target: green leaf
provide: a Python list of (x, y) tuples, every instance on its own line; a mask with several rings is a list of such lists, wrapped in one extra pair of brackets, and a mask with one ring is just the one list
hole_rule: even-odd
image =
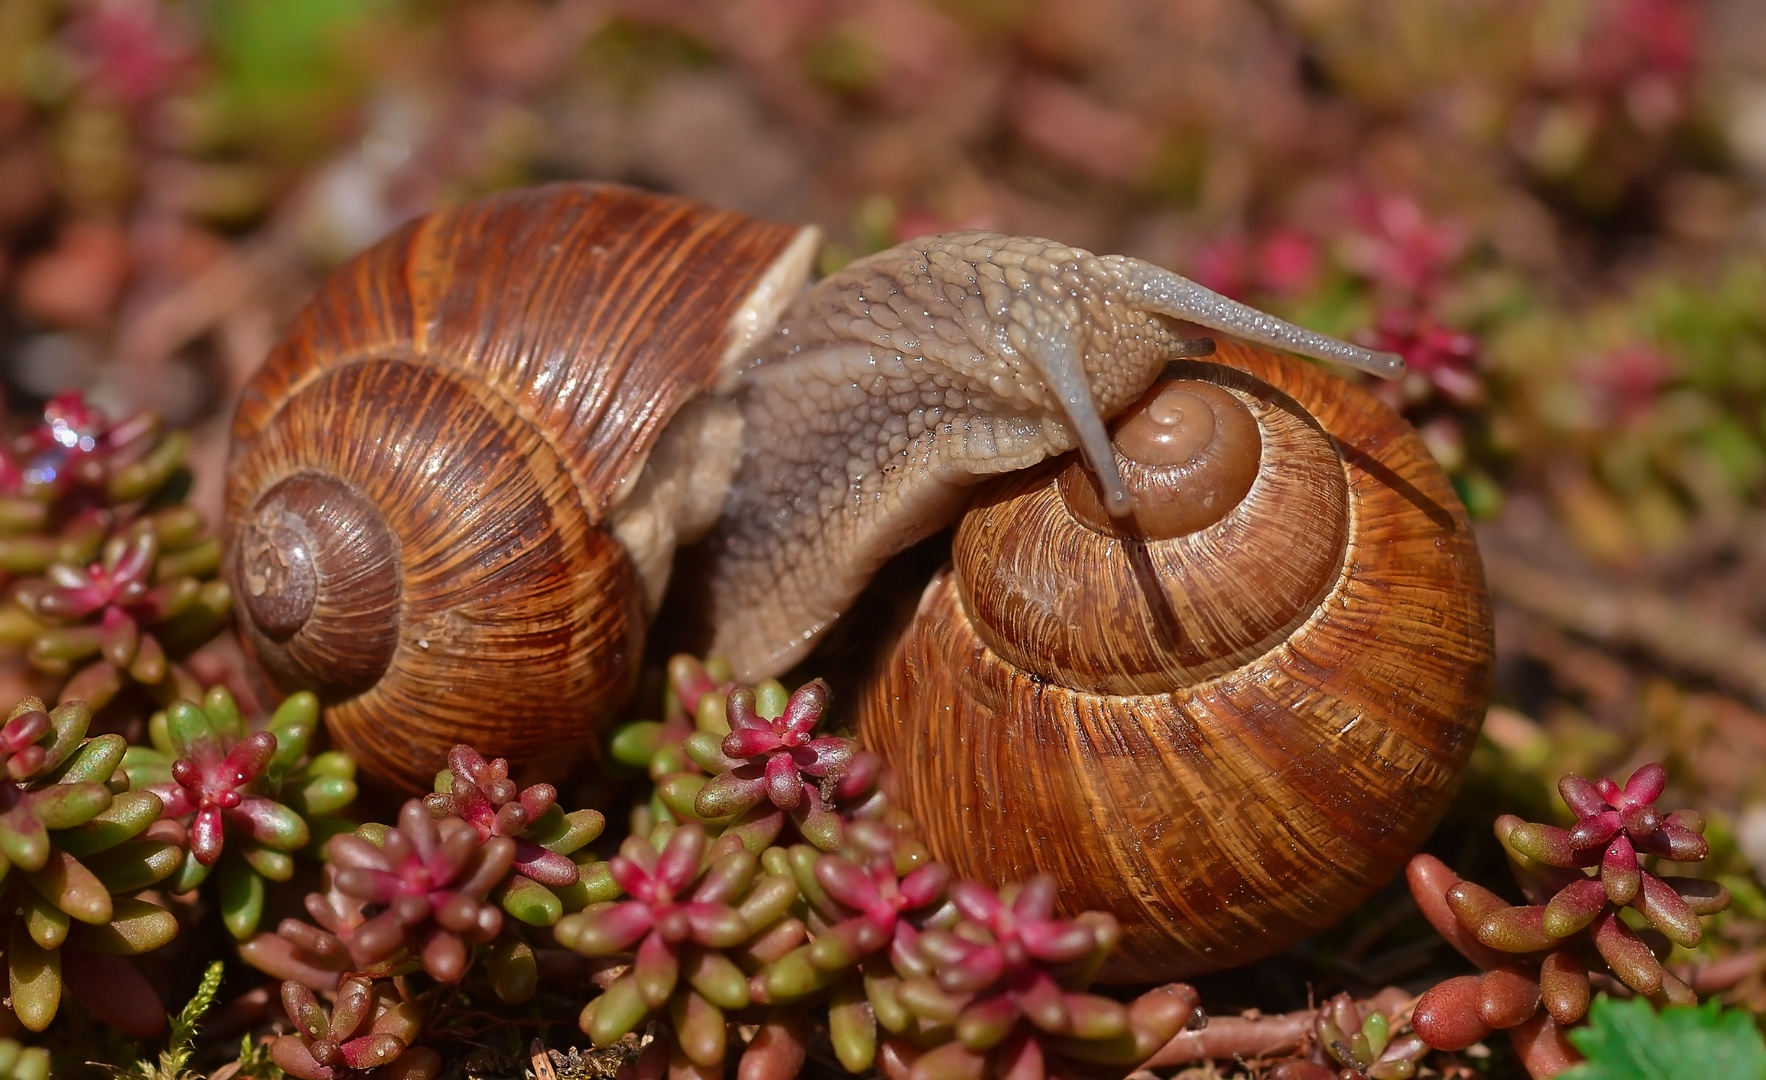
[(205, 751), (209, 755), (220, 757), (225, 753), (225, 749), (207, 714), (197, 704), (180, 700), (167, 710), (168, 730), (177, 757), (199, 757), (199, 751)]
[(126, 756), (127, 744), (120, 735), (106, 734), (84, 741), (58, 779), (60, 784), (91, 783), (105, 784), (110, 781), (117, 767)]
[(109, 807), (84, 824), (58, 833), (56, 837), (57, 846), (71, 855), (82, 857), (106, 850), (136, 836), (158, 819), (163, 809), (163, 803), (158, 795), (149, 791), (130, 791), (114, 797)]
[(1714, 1076), (1736, 1080), (1766, 1080), (1766, 1043), (1747, 1012), (1723, 1010), (1715, 1000), (1697, 1008), (1669, 1007), (1658, 1013), (1646, 1000), (1615, 1001), (1602, 994), (1591, 1007), (1588, 1026), (1567, 1032), (1569, 1039), (1589, 1060), (1563, 1075), (1564, 1080), (1703, 1080)]
[(354, 800), (357, 790), (355, 783), (352, 779), (325, 775), (317, 775), (305, 780), (298, 791), (285, 792), (282, 803), (301, 815), (318, 815), (331, 814), (342, 809)]
[(240, 714), (235, 700), (225, 686), (217, 686), (210, 689), (205, 696), (202, 709), (215, 729), (230, 744), (243, 738), (246, 733), (244, 721)]
[(133, 840), (102, 852), (88, 860), (87, 866), (113, 896), (137, 891), (168, 878), (179, 869), (185, 858), (185, 850), (174, 844), (153, 840)]
[(42, 949), (30, 937), (22, 923), (15, 922), (8, 951), (11, 1005), (20, 1022), (32, 1032), (42, 1032), (57, 1013), (61, 994), (60, 951)]
[(626, 724), (615, 731), (610, 742), (610, 753), (614, 760), (634, 768), (646, 768), (658, 747), (662, 726), (661, 722), (640, 720)]
[(77, 923), (70, 925), (69, 939), (72, 944), (88, 951), (110, 955), (138, 955), (161, 947), (174, 938), (178, 930), (177, 920), (169, 911), (137, 898), (122, 897), (113, 899), (113, 917), (107, 925), (99, 926)]
[(266, 892), (265, 879), (255, 872), (248, 863), (238, 858), (223, 857), (218, 878), (220, 896), (219, 901), (224, 923), (235, 940), (246, 940), (255, 932), (262, 915)]
[(526, 924), (536, 926), (552, 926), (563, 916), (563, 905), (559, 897), (546, 887), (519, 875), (510, 878), (491, 893), (490, 898), (501, 906), (508, 914)]

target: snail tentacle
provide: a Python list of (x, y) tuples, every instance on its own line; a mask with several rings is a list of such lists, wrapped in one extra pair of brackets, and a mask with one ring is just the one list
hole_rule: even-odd
[(1304, 356), (1335, 362), (1388, 379), (1400, 378), (1406, 371), (1405, 361), (1395, 353), (1372, 350), (1311, 331), (1221, 295), (1169, 270), (1132, 258), (1113, 256), (1100, 260), (1110, 265), (1121, 281), (1130, 301), (1162, 314), (1186, 320), (1252, 342), (1273, 346)]
[(1083, 350), (1074, 327), (1068, 325), (1052, 333), (1038, 335), (1029, 342), (1024, 354), (1035, 362), (1061, 402), (1066, 420), (1078, 441), (1082, 455), (1104, 490), (1104, 505), (1112, 516), (1126, 518), (1134, 513), (1134, 501), (1117, 467), (1109, 434), (1092, 398), (1083, 364)]
[(1315, 355), (1380, 364), (1369, 351), (1304, 331), (1134, 260), (1105, 257), (1043, 239), (964, 232), (922, 238), (857, 261), (811, 288), (785, 315), (765, 350), (741, 375), (739, 391), (747, 434), (745, 454), (712, 544), (707, 587), (713, 651), (729, 658), (742, 679), (775, 676), (803, 657), (889, 557), (955, 521), (974, 483), (1078, 448), (1100, 482), (1104, 506), (1114, 519), (1132, 516), (1135, 502), (1110, 446), (1106, 423), (1142, 397), (1171, 361), (1202, 354), (1213, 344), (1181, 337), (1161, 316), (1169, 313)]

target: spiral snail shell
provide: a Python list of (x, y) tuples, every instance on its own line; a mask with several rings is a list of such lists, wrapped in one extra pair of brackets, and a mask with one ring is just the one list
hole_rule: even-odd
[[(461, 740), (541, 775), (561, 776), (626, 699), (678, 545), (700, 537), (692, 585), (717, 651), (748, 681), (781, 673), (806, 655), (885, 559), (959, 519), (954, 571), (935, 582), (881, 679), (856, 703), (862, 735), (890, 759), (895, 795), (926, 823), (929, 843), (961, 872), (997, 882), (1042, 866), (1067, 880), (1119, 875), (1113, 894), (1069, 893), (1074, 904), (1115, 908), (1132, 935), (1122, 979), (1228, 963), (1228, 938), (1250, 931), (1271, 949), (1367, 892), (1427, 830), (1464, 762), (1488, 682), (1488, 618), (1472, 540), (1448, 485), (1404, 424), (1370, 397), (1306, 364), (1236, 347), (1221, 350), (1178, 334), (1175, 317), (1276, 347), (1392, 374), (1398, 361), (1285, 324), (1146, 263), (1027, 238), (965, 232), (910, 241), (807, 286), (818, 234), (617, 187), (565, 184), (483, 198), (409, 224), (332, 277), (246, 390), (234, 422), (224, 541), (247, 651), (280, 686), (318, 691), (333, 735), (380, 782), (418, 789)], [(1146, 583), (1241, 549), (1263, 558), (1264, 571), (1206, 571), (1199, 586)], [(1190, 855), (1217, 844), (1230, 848), (1219, 869), (1196, 871)], [(1052, 576), (1016, 590), (988, 583), (1022, 569)], [(1078, 540), (1044, 539), (1029, 529), (1064, 518)], [(1249, 531), (1282, 514), (1297, 515), (1261, 541)], [(1217, 614), (1211, 605), (1228, 584), (1248, 587)], [(1147, 393), (1174, 362), (1178, 389)], [(1260, 863), (1241, 848), (1254, 842), (1279, 847)], [(1021, 527), (1000, 517), (1040, 498)], [(997, 863), (976, 862), (978, 828)]]
[(1370, 395), (1312, 366), (1265, 351), (1226, 343), (1210, 361), (1178, 364), (1114, 433), (1118, 465), (1142, 505), (1156, 503), (1155, 489), (1186, 492), (1182, 512), (1142, 516), (1134, 529), (1102, 514), (1091, 473), (1070, 460), (1004, 478), (977, 492), (954, 537), (952, 566), (927, 588), (915, 617), (857, 709), (860, 734), (893, 767), (889, 793), (920, 821), (930, 847), (960, 875), (1009, 880), (1045, 871), (1062, 883), (1064, 904), (1112, 911), (1124, 923), (1124, 943), (1103, 977), (1138, 982), (1226, 967), (1263, 957), (1339, 920), (1386, 881), (1440, 819), (1470, 753), (1491, 685), (1490, 606), (1472, 536), (1451, 487), (1410, 427)]
[[(404, 227), (331, 277), (247, 387), (233, 422), (224, 543), (246, 649), (284, 689), (313, 688), (328, 705), (327, 727), (372, 777), (413, 789), (426, 788), (450, 746), (463, 741), (558, 776), (595, 745), (595, 723), (621, 706), (634, 686), (647, 617), (662, 589), (676, 538), (710, 526), (727, 480), (729, 455), (700, 454), (698, 444), (726, 437), (731, 423), (692, 405), (717, 380), (748, 325), (771, 322), (769, 307), (794, 296), (814, 251), (812, 230), (762, 223), (685, 202), (618, 188), (565, 185), (507, 193), (439, 213)], [(650, 460), (664, 465), (646, 486), (637, 477)]]

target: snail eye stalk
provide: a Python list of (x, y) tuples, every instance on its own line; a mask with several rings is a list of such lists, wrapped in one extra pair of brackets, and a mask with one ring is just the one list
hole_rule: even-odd
[(1112, 264), (1131, 302), (1149, 311), (1185, 320), (1241, 338), (1316, 359), (1332, 361), (1387, 379), (1399, 379), (1406, 371), (1405, 361), (1395, 353), (1372, 350), (1308, 330), (1229, 298), (1163, 268), (1131, 258), (1112, 257), (1103, 261)]

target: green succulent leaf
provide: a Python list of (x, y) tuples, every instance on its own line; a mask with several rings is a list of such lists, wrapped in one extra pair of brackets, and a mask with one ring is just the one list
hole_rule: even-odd
[(65, 829), (86, 824), (112, 805), (112, 794), (102, 782), (58, 783), (32, 793), (27, 798), (31, 813), (45, 828), (54, 830)]
[(45, 949), (33, 941), (23, 925), (15, 924), (8, 947), (9, 977), (12, 1008), (21, 1023), (29, 1030), (39, 1032), (47, 1028), (58, 1010), (61, 993), (60, 951)]
[(168, 784), (172, 782), (171, 772), (174, 756), (168, 751), (153, 747), (129, 746), (125, 751), (120, 768), (129, 777), (132, 787), (138, 789), (159, 784)]
[(666, 778), (657, 785), (656, 792), (669, 811), (680, 821), (721, 821), (725, 819), (702, 818), (695, 811), (694, 804), (700, 792), (708, 782), (708, 777), (687, 773), (677, 773)]
[(40, 895), (80, 922), (95, 925), (107, 923), (113, 917), (113, 903), (111, 893), (92, 871), (66, 852), (52, 852), (42, 869), (32, 871), (23, 871), (25, 878)]
[(130, 791), (114, 797), (109, 807), (84, 824), (57, 833), (55, 840), (58, 847), (76, 857), (82, 857), (106, 850), (134, 837), (156, 821), (164, 808), (159, 795), (149, 791)]
[(579, 865), (579, 882), (574, 886), (553, 890), (563, 902), (567, 911), (581, 910), (589, 904), (612, 900), (621, 895), (622, 891), (610, 873), (609, 864), (605, 861), (596, 861)]
[(199, 861), (193, 852), (187, 852), (184, 859), (177, 871), (167, 884), (171, 892), (180, 894), (189, 892), (201, 886), (208, 878), (213, 868), (212, 864), (205, 864)]
[(23, 870), (39, 870), (49, 857), (50, 843), (47, 830), (31, 811), (30, 803), (26, 800), (0, 817), (0, 851), (11, 864)]
[(265, 879), (243, 860), (228, 856), (222, 859), (218, 870), (219, 903), (224, 923), (235, 940), (245, 941), (254, 934), (262, 917), (266, 893)]
[(532, 926), (552, 926), (564, 915), (564, 904), (552, 890), (523, 876), (516, 875), (511, 877), (491, 893), (491, 899), (513, 918)]
[(104, 926), (78, 925), (71, 929), (69, 937), (71, 943), (90, 952), (114, 955), (137, 955), (163, 946), (176, 936), (178, 927), (176, 918), (169, 912), (143, 900), (125, 897), (115, 899), (112, 920)]
[(196, 757), (199, 749), (205, 751), (205, 756), (220, 757), (224, 752), (219, 737), (207, 715), (199, 706), (187, 701), (178, 701), (167, 710), (167, 727), (175, 757)]
[(286, 852), (255, 844), (241, 844), (240, 849), (241, 856), (258, 874), (271, 881), (284, 882), (292, 878), (295, 868), (293, 857)]
[(33, 941), (44, 949), (56, 949), (65, 941), (70, 929), (71, 920), (68, 914), (40, 896), (32, 894), (22, 897), (26, 929)]
[(591, 809), (579, 810), (565, 814), (555, 805), (526, 833), (527, 839), (558, 854), (570, 855), (600, 836), (605, 826), (605, 817), (599, 812)]
[(53, 709), (49, 715), (54, 737), (48, 748), (41, 774), (49, 774), (61, 765), (79, 746), (85, 736), (91, 720), (91, 709), (84, 701), (70, 701)]
[(272, 767), (292, 767), (306, 752), (308, 744), (319, 724), (319, 701), (311, 691), (301, 691), (284, 700), (268, 720), (267, 729), (277, 734), (279, 747), (276, 762)]
[[(353, 801), (357, 793), (357, 787), (353, 779), (333, 775), (319, 774), (309, 776), (298, 790), (285, 792), (283, 803), (292, 810), (304, 816), (331, 814), (343, 808)], [(305, 772), (311, 773), (311, 767)]]
[(659, 746), (663, 726), (660, 722), (641, 720), (625, 724), (615, 731), (610, 741), (610, 753), (614, 760), (631, 767), (641, 769), (647, 767)]
[(87, 866), (112, 895), (131, 893), (158, 883), (175, 873), (184, 861), (185, 851), (177, 845), (157, 840), (134, 840), (114, 847), (90, 859)]
[(517, 939), (505, 939), (497, 942), (487, 951), (486, 964), (491, 980), (493, 990), (502, 1001), (513, 1003), (525, 1002), (532, 997), (538, 982), (537, 962), (531, 947)]
[(353, 758), (341, 751), (334, 750), (322, 753), (314, 757), (305, 767), (303, 771), (310, 776), (330, 776), (353, 780), (356, 774), (356, 764)]
[(224, 686), (217, 686), (208, 690), (201, 708), (212, 726), (222, 737), (230, 742), (243, 738), (246, 733), (244, 721), (233, 696)]
[(61, 784), (97, 783), (104, 784), (108, 782), (124, 759), (128, 748), (122, 736), (115, 734), (106, 734), (89, 739), (80, 747), (58, 779)]

